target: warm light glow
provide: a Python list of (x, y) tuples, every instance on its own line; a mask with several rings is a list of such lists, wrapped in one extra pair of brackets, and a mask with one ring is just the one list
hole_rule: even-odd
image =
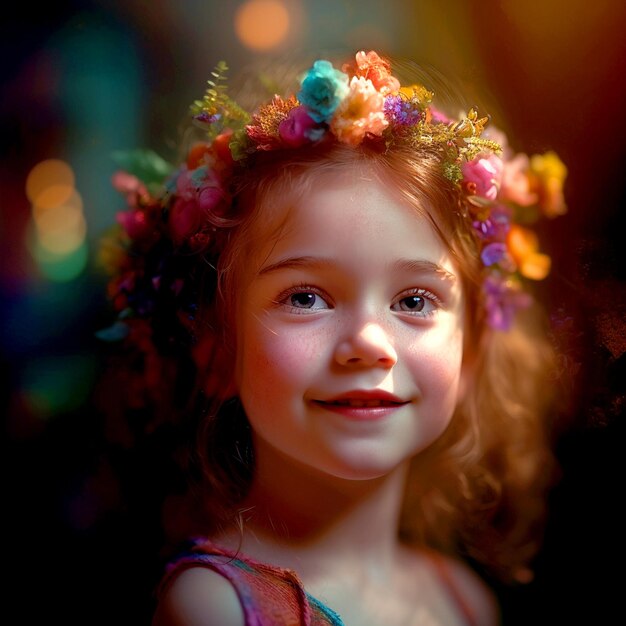
[(62, 206), (55, 209), (48, 210), (37, 224), (39, 242), (42, 247), (51, 252), (60, 255), (65, 255), (71, 253), (83, 243), (86, 237), (86, 223), (83, 214), (68, 206)]
[(235, 32), (243, 44), (249, 48), (261, 51), (270, 50), (283, 42), (288, 34), (290, 23), (289, 14), (283, 3), (278, 0), (247, 0), (238, 10), (235, 16)]
[(27, 235), (27, 244), (43, 275), (52, 280), (63, 282), (71, 280), (79, 275), (87, 265), (87, 249), (86, 242), (87, 226), (83, 211), (83, 200), (74, 187), (75, 179), (71, 166), (59, 159), (50, 159), (37, 164), (31, 171), (26, 182), (26, 193), (32, 204), (32, 219)]
[[(54, 192), (49, 192), (51, 196), (44, 200), (49, 207), (51, 201), (60, 197), (59, 203), (64, 201), (69, 195), (67, 189), (73, 189), (75, 182), (75, 176), (70, 166), (64, 161), (57, 159), (49, 159), (39, 163), (32, 168), (27, 178), (26, 185), (26, 194), (31, 203), (43, 204), (39, 196), (51, 187), (60, 187)], [(68, 195), (62, 197), (64, 192)]]
[[(63, 206), (69, 207), (78, 212), (82, 212), (83, 208), (83, 202), (81, 196), (74, 188), (70, 188), (67, 194), (67, 187), (58, 185), (53, 185), (38, 196), (37, 202), (33, 204), (32, 209), (34, 219), (37, 223), (49, 210)], [(59, 202), (49, 203), (45, 200), (51, 200), (55, 195), (57, 199), (63, 196), (63, 199)]]
[(64, 184), (53, 184), (41, 191), (36, 197), (33, 204), (41, 209), (53, 208), (67, 201), (74, 191), (72, 186)]
[(41, 246), (50, 252), (60, 255), (71, 253), (85, 241), (87, 225), (82, 211), (83, 205), (82, 198), (78, 192), (74, 190), (66, 203), (49, 208), (43, 208), (39, 205), (33, 206), (33, 217), (36, 229), (36, 235)]

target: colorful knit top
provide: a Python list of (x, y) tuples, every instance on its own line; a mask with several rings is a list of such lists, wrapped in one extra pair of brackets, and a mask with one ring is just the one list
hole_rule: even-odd
[[(230, 581), (236, 592), (244, 612), (245, 626), (343, 626), (343, 622), (337, 613), (306, 592), (301, 581), (293, 570), (281, 568), (256, 561), (244, 555), (224, 550), (205, 538), (200, 538), (193, 541), (189, 547), (167, 566), (165, 575), (157, 591), (157, 595), (163, 594), (169, 583), (184, 570), (193, 567), (207, 567), (217, 572)], [(442, 558), (436, 553), (428, 551), (435, 569), (459, 611), (469, 626), (477, 623), (475, 615), (455, 585)]]
[(196, 539), (188, 550), (184, 552), (168, 565), (165, 576), (159, 587), (158, 594), (162, 593), (169, 582), (184, 569), (201, 566), (209, 568), (219, 573), (231, 582), (239, 598), (244, 614), (245, 626), (274, 626), (278, 624), (288, 626), (344, 626), (341, 618), (332, 610), (306, 592), (301, 581), (293, 570), (281, 568), (259, 562), (239, 554), (225, 551), (206, 539)]

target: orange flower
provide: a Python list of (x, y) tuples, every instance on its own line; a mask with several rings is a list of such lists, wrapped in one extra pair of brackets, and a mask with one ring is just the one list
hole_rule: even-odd
[(199, 142), (194, 144), (188, 153), (186, 162), (188, 170), (193, 170), (205, 164), (205, 157), (210, 156), (211, 149), (211, 145), (205, 142)]
[(389, 61), (380, 57), (376, 52), (371, 51), (366, 54), (363, 50), (356, 54), (356, 65), (345, 64), (342, 69), (343, 71), (351, 76), (362, 77), (370, 80), (377, 91), (384, 95), (397, 92), (400, 88), (400, 84), (398, 80), (391, 75), (391, 67)]
[(527, 278), (534, 280), (542, 280), (547, 276), (550, 270), (551, 262), (550, 257), (539, 252), (539, 244), (537, 236), (534, 232), (530, 230), (517, 225), (513, 224), (508, 231), (506, 240), (508, 251), (516, 263), (521, 274)]

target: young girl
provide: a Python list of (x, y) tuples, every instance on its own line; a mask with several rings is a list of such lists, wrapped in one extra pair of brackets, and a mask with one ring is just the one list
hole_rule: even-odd
[(543, 279), (550, 266), (528, 225), (539, 216), (563, 213), (563, 166), (554, 153), (530, 158), (512, 154), (500, 132), (482, 133), (487, 120), (474, 110), (454, 120), (432, 106), (432, 93), (420, 85), (400, 85), (387, 61), (374, 52), (359, 52), (353, 62), (337, 67), (321, 59), (301, 75), (298, 93), (274, 97), (249, 114), (228, 96), (220, 63), (203, 100), (192, 105), (194, 122), (206, 135), (172, 174), (162, 161), (136, 154), (114, 180), (131, 205), (120, 217), (125, 254), (117, 258), (109, 292), (120, 314), (118, 322), (101, 336), (134, 346), (141, 378), (132, 399), (135, 406), (149, 400), (158, 420), (168, 420), (175, 412), (200, 414), (198, 454), (202, 468), (201, 507), (190, 548), (172, 559), (159, 589), (154, 626), (305, 624), (385, 625), (416, 624), (495, 624), (499, 615), (491, 592), (464, 559), (505, 580), (528, 581), (552, 465), (546, 432), (552, 356), (539, 308), (531, 302), (527, 279)]

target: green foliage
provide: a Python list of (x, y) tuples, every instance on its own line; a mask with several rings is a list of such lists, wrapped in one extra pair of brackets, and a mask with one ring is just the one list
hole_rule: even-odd
[(230, 128), (234, 130), (241, 128), (250, 121), (250, 115), (228, 96), (227, 74), (228, 66), (224, 61), (220, 61), (211, 73), (212, 78), (207, 81), (208, 86), (202, 99), (194, 101), (189, 109), (194, 118), (204, 115), (208, 118), (204, 120), (196, 120), (200, 126), (206, 130), (208, 137), (212, 140), (225, 128)]
[(174, 167), (153, 151), (142, 149), (125, 151), (116, 151), (112, 154), (112, 158), (121, 169), (135, 176), (147, 186), (151, 187), (162, 184), (167, 177), (174, 171)]

